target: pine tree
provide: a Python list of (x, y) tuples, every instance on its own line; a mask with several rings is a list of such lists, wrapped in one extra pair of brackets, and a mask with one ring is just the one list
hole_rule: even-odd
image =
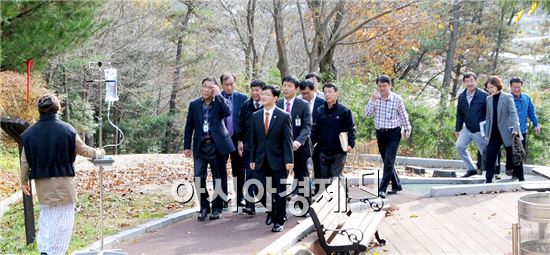
[(45, 65), (47, 59), (74, 47), (88, 39), (94, 31), (102, 25), (95, 20), (95, 9), (104, 2), (97, 1), (11, 1), (1, 3), (0, 21), (1, 33), (0, 66), (0, 70), (9, 70), (24, 71), (26, 67), (25, 60), (34, 59), (35, 65), (33, 69), (41, 70)]

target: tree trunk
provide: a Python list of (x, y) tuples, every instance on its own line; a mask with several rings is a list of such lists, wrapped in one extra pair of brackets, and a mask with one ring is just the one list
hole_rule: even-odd
[(498, 30), (497, 39), (497, 43), (496, 43), (494, 55), (492, 67), (492, 73), (496, 73), (498, 65), (499, 54), (502, 47), (504, 36), (504, 31), (505, 27), (504, 26), (504, 21), (505, 9), (503, 6), (501, 9), (499, 26)]
[(320, 61), (319, 68), (320, 71), (323, 75), (324, 80), (336, 80), (337, 78), (337, 71), (333, 58), (335, 50), (335, 47), (332, 47), (328, 52), (327, 54), (323, 56)]
[(63, 112), (63, 119), (65, 122), (69, 122), (70, 120), (70, 107), (69, 92), (69, 88), (66, 79), (66, 71), (65, 66), (61, 66), (62, 74), (61, 72), (62, 78), (62, 84), (64, 88), (64, 92), (66, 96), (65, 101), (65, 106)]
[(248, 41), (247, 45), (248, 51), (250, 58), (248, 59), (249, 63), (247, 63), (247, 75), (250, 80), (257, 78), (258, 72), (258, 54), (255, 45), (255, 35), (254, 37), (255, 29), (255, 18), (256, 4), (257, 0), (249, 0), (247, 7), (247, 17)]
[(186, 1), (187, 9), (185, 15), (180, 22), (181, 26), (178, 32), (178, 35), (176, 43), (176, 52), (174, 77), (170, 95), (168, 119), (165, 134), (164, 148), (163, 153), (172, 153), (172, 141), (174, 137), (173, 130), (173, 126), (178, 112), (176, 106), (176, 100), (177, 94), (180, 88), (181, 73), (182, 67), (182, 54), (184, 33), (187, 32), (189, 21), (194, 10), (193, 1)]
[(275, 29), (276, 43), (278, 56), (277, 67), (279, 69), (281, 77), (283, 77), (289, 74), (289, 70), (288, 63), (284, 31), (282, 12), (283, 5), (281, 0), (273, 0), (273, 5), (274, 9), (273, 14)]
[[(326, 47), (330, 47), (326, 54), (322, 56), (317, 56), (320, 57), (319, 64), (319, 70), (326, 76), (326, 79), (337, 80), (337, 70), (333, 59), (336, 46), (335, 44), (323, 45), (324, 43), (320, 45), (318, 52), (322, 52), (322, 48)], [(329, 34), (324, 35), (325, 38), (337, 38), (341, 35), (339, 33), (345, 11), (343, 1), (340, 1), (336, 7), (335, 21)], [(327, 28), (322, 28), (322, 31), (327, 31)]]
[(443, 81), (442, 85), (441, 94), (440, 107), (446, 107), (449, 88), (450, 83), (451, 79), (452, 69), (454, 65), (454, 58), (457, 46), (458, 36), (458, 31), (460, 15), (460, 4), (456, 1), (454, 1), (450, 13), (452, 17), (450, 24), (451, 31), (449, 39), (449, 45), (447, 51), (446, 59), (445, 64)]
[(455, 100), (458, 93), (458, 91), (460, 87), (460, 82), (459, 76), (460, 78), (462, 65), (461, 63), (457, 63), (457, 64), (455, 67), (455, 72), (454, 70), (455, 76), (453, 80), (453, 86), (451, 92), (451, 101), (453, 101)]
[(441, 137), (436, 144), (437, 156), (445, 155), (449, 148), (444, 142), (445, 132), (448, 132), (445, 128), (445, 123), (449, 114), (447, 99), (449, 95), (449, 87), (451, 80), (452, 69), (454, 65), (454, 56), (456, 51), (458, 36), (458, 31), (460, 15), (460, 7), (459, 0), (455, 0), (451, 8), (450, 13), (452, 19), (449, 23), (450, 28), (449, 45), (446, 53), (447, 53), (445, 64), (443, 81), (441, 89), (440, 101), (437, 114), (437, 118), (439, 122), (438, 132), (438, 137)]
[(169, 118), (167, 123), (167, 127), (165, 133), (164, 149), (163, 153), (170, 153), (172, 152), (171, 148), (171, 144), (173, 136), (173, 126), (175, 119), (177, 110), (175, 101), (180, 84), (180, 76), (182, 67), (181, 64), (181, 59), (183, 44), (183, 38), (180, 36), (177, 41), (176, 62), (176, 66), (174, 74), (174, 78), (169, 102)]

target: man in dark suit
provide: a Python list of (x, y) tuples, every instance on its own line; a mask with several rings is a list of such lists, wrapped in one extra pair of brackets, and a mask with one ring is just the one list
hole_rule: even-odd
[[(308, 104), (310, 112), (312, 116), (312, 123), (316, 123), (316, 119), (314, 118), (319, 110), (319, 107), (325, 104), (326, 101), (315, 93), (315, 86), (313, 80), (307, 79), (300, 82), (300, 90), (301, 96), (298, 97), (305, 100)], [(320, 168), (319, 155), (318, 151), (311, 144), (312, 148), (312, 157), (314, 173), (314, 180), (321, 178)], [(318, 185), (316, 182), (314, 193), (319, 189)]]
[[(224, 204), (224, 196), (227, 197), (227, 174), (225, 166), (226, 155), (235, 151), (231, 138), (223, 122), (224, 118), (231, 114), (231, 110), (228, 106), (228, 102), (220, 95), (220, 90), (216, 81), (213, 77), (208, 77), (202, 80), (202, 97), (195, 100), (190, 103), (185, 127), (184, 144), (184, 153), (186, 157), (194, 156), (194, 173), (197, 190), (197, 194), (200, 194), (200, 211), (198, 217), (198, 221), (203, 221), (211, 211), (210, 219), (220, 219)], [(212, 201), (212, 211), (210, 208), (210, 204), (208, 200), (209, 195), (206, 189), (207, 169), (207, 165), (210, 165), (214, 183), (214, 187), (216, 187), (217, 182), (221, 182), (222, 194), (218, 194)], [(193, 149), (191, 152), (191, 141), (193, 141)]]
[[(308, 199), (310, 195), (309, 172), (307, 168), (307, 160), (311, 155), (310, 138), (312, 123), (312, 117), (309, 108), (308, 103), (303, 100), (296, 97), (300, 82), (295, 76), (285, 76), (282, 80), (282, 90), (284, 98), (277, 101), (277, 107), (281, 108), (291, 115), (291, 120), (293, 128), (293, 135), (294, 139), (293, 143), (294, 159), (294, 180), (298, 182), (298, 195)], [(307, 176), (307, 183), (304, 183)]]
[[(239, 117), (242, 105), (247, 99), (246, 95), (235, 90), (236, 82), (236, 77), (231, 73), (225, 73), (221, 75), (220, 80), (222, 87), (222, 96), (229, 101), (229, 106), (231, 110), (231, 114), (225, 119), (225, 124), (235, 147), (238, 147), (238, 137), (235, 131), (239, 125)], [(240, 155), (238, 151), (235, 151), (230, 154), (231, 162), (232, 175), (234, 178), (233, 186), (236, 193), (237, 205), (245, 206), (242, 190), (245, 179), (245, 170), (243, 166), (242, 156)]]
[[(267, 192), (274, 188), (277, 192), (271, 195), (266, 193), (262, 196), (260, 200), (266, 207), (269, 211), (266, 220), (267, 225), (274, 223), (272, 230), (274, 232), (281, 232), (284, 228), (284, 223), (286, 220), (286, 198), (280, 195), (285, 192), (285, 187), (282, 182), (288, 175), (288, 171), (293, 170), (293, 157), (292, 144), (293, 140), (292, 129), (290, 114), (276, 107), (275, 104), (279, 97), (280, 90), (268, 85), (262, 91), (261, 99), (264, 109), (254, 113), (252, 118), (251, 133), (251, 159), (250, 168), (255, 171), (256, 178), (262, 182)], [(272, 210), (269, 212), (271, 201), (272, 196), (274, 204)], [(271, 185), (269, 185), (270, 181), (271, 177)]]
[[(253, 113), (264, 108), (260, 100), (262, 90), (266, 84), (260, 80), (253, 80), (250, 84), (250, 91), (251, 97), (245, 101), (241, 107), (241, 111), (239, 115), (239, 124), (236, 131), (239, 141), (238, 146), (238, 150), (243, 159), (243, 166), (245, 169), (245, 177), (246, 181), (254, 179), (254, 171), (248, 167), (251, 161), (250, 156), (250, 141), (251, 137), (250, 132), (251, 122)], [(254, 202), (246, 200), (246, 208), (243, 209), (243, 212), (251, 215), (255, 214)], [(250, 197), (257, 193), (254, 185), (248, 187), (248, 191)]]

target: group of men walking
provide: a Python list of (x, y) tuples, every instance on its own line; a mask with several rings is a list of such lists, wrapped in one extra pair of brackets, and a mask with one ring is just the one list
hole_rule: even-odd
[[(219, 219), (227, 202), (227, 159), (231, 159), (237, 203), (245, 214), (255, 215), (255, 201), (245, 198), (256, 197), (268, 210), (265, 223), (272, 226), (273, 233), (283, 231), (286, 218), (286, 194), (294, 194), (308, 201), (312, 194), (309, 190), (310, 169), (313, 164), (313, 179), (317, 184), (324, 180), (342, 176), (347, 155), (355, 146), (356, 128), (351, 110), (338, 102), (339, 90), (334, 83), (325, 83), (319, 92), (321, 77), (314, 73), (308, 74), (302, 82), (293, 76), (283, 77), (279, 88), (254, 79), (250, 84), (250, 98), (235, 90), (236, 77), (229, 73), (220, 76), (221, 90), (215, 77), (207, 77), (202, 80), (202, 96), (190, 103), (185, 127), (184, 154), (194, 159), (194, 173), (200, 202), (199, 221), (205, 220), (209, 214), (212, 220)], [(25, 194), (30, 195), (29, 179), (34, 179), (40, 205), (38, 248), (42, 254), (65, 254), (72, 235), (76, 194), (73, 179), (75, 175), (74, 162), (77, 154), (91, 158), (104, 156), (106, 151), (86, 146), (71, 125), (59, 120), (58, 113), (62, 105), (54, 95), (44, 95), (38, 101), (39, 121), (21, 135), (23, 146), (21, 154), (21, 185)], [(513, 178), (524, 181), (523, 166), (517, 155), (527, 144), (527, 118), (532, 121), (536, 134), (541, 133), (533, 104), (529, 96), (521, 92), (523, 81), (516, 76), (510, 80), (512, 94), (502, 92), (503, 83), (499, 77), (491, 75), (485, 84), (486, 91), (479, 89), (476, 74), (468, 72), (462, 77), (466, 88), (458, 98), (456, 121), (456, 147), (468, 171), (464, 177), (472, 176), (482, 169), (486, 170), (486, 180), (489, 184), (498, 172), (497, 163), (500, 148), (504, 145), (507, 154), (506, 169), (511, 171)], [(390, 77), (381, 74), (376, 80), (377, 90), (372, 93), (365, 110), (365, 115), (374, 118), (378, 147), (384, 163), (383, 177), (379, 189), (379, 196), (384, 198), (391, 182), (390, 194), (401, 191), (402, 187), (394, 165), (400, 140), (409, 138), (412, 130), (402, 98), (391, 91), (393, 83)], [(209, 165), (215, 186), (222, 190), (210, 202), (206, 186)], [(466, 148), (473, 140), (477, 145), (483, 164), (475, 166)], [(291, 170), (301, 186), (296, 192), (288, 192), (285, 181)], [(251, 180), (261, 185), (244, 185)], [(260, 187), (274, 192), (260, 192)], [(318, 184), (315, 192), (319, 192)]]
[[(321, 77), (315, 73), (310, 73), (301, 81), (293, 76), (282, 77), (280, 88), (266, 84), (258, 79), (250, 83), (250, 98), (235, 90), (236, 77), (228, 72), (220, 76), (221, 90), (215, 78), (207, 77), (202, 82), (202, 96), (190, 103), (185, 129), (184, 152), (186, 156), (194, 158), (194, 171), (200, 202), (199, 221), (205, 220), (210, 213), (210, 220), (220, 219), (228, 197), (216, 196), (210, 205), (206, 188), (207, 166), (210, 166), (215, 187), (221, 187), (222, 194), (227, 194), (227, 175), (226, 162), (230, 157), (237, 203), (247, 215), (256, 215), (255, 202), (261, 202), (267, 209), (266, 225), (273, 224), (272, 232), (283, 231), (286, 218), (287, 194), (293, 194), (301, 197), (308, 203), (311, 196), (310, 177), (316, 184), (313, 192), (318, 191), (320, 180), (341, 177), (347, 155), (355, 146), (356, 128), (351, 110), (338, 102), (339, 88), (334, 83), (325, 83), (319, 92)], [(393, 193), (402, 190), (394, 165), (398, 147), (402, 134), (406, 139), (410, 134), (411, 128), (402, 98), (391, 91), (392, 82), (389, 76), (382, 75), (377, 80), (378, 89), (372, 96), (365, 111), (366, 115), (374, 117), (380, 151), (384, 160), (384, 174), (379, 195), (385, 197), (387, 188), (391, 181)], [(296, 190), (288, 192), (285, 181), (292, 170), (298, 186)], [(251, 180), (261, 185), (243, 185)], [(258, 186), (262, 186), (263, 192), (259, 192)], [(312, 167), (313, 177), (309, 174)], [(256, 196), (256, 200), (249, 199)]]
[[(500, 149), (503, 144), (506, 152), (506, 168), (511, 174), (513, 179), (524, 181), (523, 164), (521, 160), (517, 161), (517, 151), (526, 150), (527, 128), (527, 117), (532, 121), (536, 134), (540, 134), (540, 129), (533, 104), (529, 96), (521, 91), (523, 84), (522, 78), (514, 77), (510, 80), (511, 94), (502, 91), (504, 84), (498, 76), (490, 76), (485, 85), (485, 91), (478, 88), (477, 75), (471, 72), (467, 72), (462, 76), (466, 89), (459, 95), (457, 107), (455, 134), (457, 138), (456, 148), (468, 171), (463, 177), (468, 177), (479, 174), (486, 170), (486, 182), (491, 183), (494, 178), (499, 179), (500, 167), (499, 161)], [(479, 150), (478, 165), (474, 163), (466, 147), (473, 141)]]

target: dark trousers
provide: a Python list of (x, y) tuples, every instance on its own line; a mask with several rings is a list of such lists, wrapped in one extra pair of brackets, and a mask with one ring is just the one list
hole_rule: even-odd
[(524, 162), (525, 164), (527, 157), (527, 133), (522, 133), (523, 141), (522, 139), (522, 143), (525, 153), (525, 157), (526, 155)]
[(392, 189), (397, 189), (401, 187), (400, 180), (398, 176), (394, 166), (398, 148), (400, 143), (401, 137), (401, 128), (398, 127), (393, 129), (383, 130), (377, 130), (376, 134), (379, 151), (384, 163), (383, 176), (382, 180), (379, 187), (379, 191), (386, 192), (388, 185), (389, 187), (390, 179), (392, 184)]
[[(210, 210), (210, 204), (208, 200), (209, 196), (208, 190), (206, 189), (207, 171), (208, 164), (210, 167), (215, 191), (217, 186), (221, 187), (220, 193), (221, 191), (227, 197), (227, 173), (225, 165), (225, 155), (219, 153), (213, 143), (206, 143), (202, 142), (200, 146), (200, 155), (195, 155), (194, 162), (194, 175), (196, 180), (197, 194), (199, 194), (200, 204), (200, 209)], [(216, 195), (213, 199), (212, 204), (212, 211), (217, 212), (222, 212), (224, 200), (220, 195)], [(199, 189), (204, 189), (204, 192), (199, 192)]]
[[(243, 158), (238, 153), (238, 149), (236, 151), (230, 154), (231, 162), (232, 175), (236, 181), (233, 183), (235, 192), (236, 192), (237, 206), (239, 206), (239, 201), (242, 201), (244, 199), (243, 192), (243, 188), (245, 180), (245, 172), (246, 170), (243, 164)], [(232, 135), (232, 140), (236, 149), (238, 146), (238, 140), (236, 135)]]
[[(486, 166), (492, 166), (496, 165), (497, 156), (503, 143), (500, 133), (497, 128), (491, 135), (489, 142), (487, 146), (487, 161)], [(505, 147), (506, 153), (506, 169), (513, 169), (512, 176), (517, 177), (520, 181), (524, 181), (523, 164), (514, 167), (512, 164), (512, 146)], [(486, 174), (486, 182), (491, 183), (495, 173), (495, 168), (488, 168)]]
[(342, 176), (342, 172), (346, 162), (346, 158), (347, 154), (343, 153), (331, 154), (321, 151), (319, 155), (320, 166), (321, 178), (325, 179), (332, 178), (337, 178)]
[(293, 193), (303, 197), (309, 201), (311, 195), (311, 191), (307, 192), (308, 194), (303, 191), (310, 190), (311, 186), (308, 180), (305, 184), (306, 177), (310, 177), (310, 174), (307, 168), (307, 159), (310, 157), (305, 149), (309, 150), (309, 147), (301, 146), (298, 150), (294, 152), (294, 170), (293, 168), (294, 175), (294, 179), (297, 183), (296, 188)]
[(317, 181), (314, 180), (322, 178), (321, 175), (320, 164), (319, 153), (316, 149), (312, 149), (312, 153), (313, 169), (313, 180), (315, 183), (314, 190), (313, 194), (316, 194), (319, 189), (319, 185)]
[[(484, 159), (483, 154), (482, 156), (479, 150), (477, 153), (477, 160), (476, 165), (478, 169), (486, 170), (487, 168), (487, 166), (485, 164), (486, 160)], [(497, 156), (497, 158), (495, 168), (495, 174), (500, 174), (500, 170), (501, 166), (500, 162), (501, 160), (501, 152), (499, 149)], [(485, 150), (486, 152), (486, 147)]]
[(286, 197), (280, 195), (286, 193), (286, 185), (281, 181), (287, 178), (288, 174), (286, 169), (276, 170), (272, 170), (266, 160), (261, 169), (253, 172), (256, 179), (260, 181), (264, 187), (264, 194), (260, 197), (260, 201), (267, 209), (267, 192), (268, 188), (267, 177), (271, 177), (271, 187), (276, 189), (276, 193), (271, 195), (272, 201), (272, 209), (268, 213), (273, 218), (273, 223), (278, 224), (284, 224), (286, 220), (286, 210), (287, 202)]

